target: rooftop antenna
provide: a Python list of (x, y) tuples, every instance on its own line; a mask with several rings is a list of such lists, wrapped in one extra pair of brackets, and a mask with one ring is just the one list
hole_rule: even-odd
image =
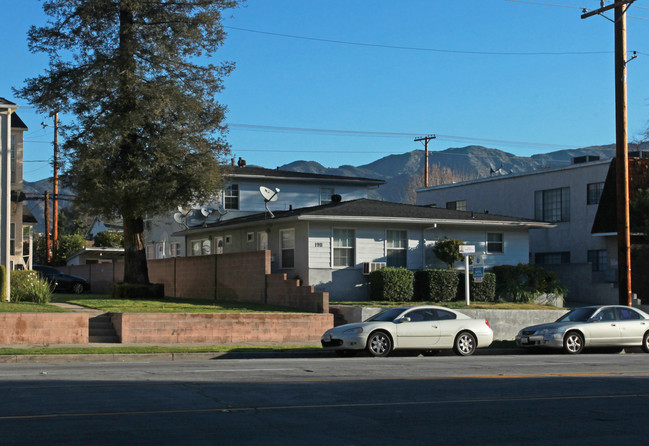
[(264, 199), (266, 211), (270, 214), (271, 218), (274, 218), (274, 214), (269, 210), (268, 203), (272, 201), (277, 201), (280, 189), (276, 187), (274, 191), (266, 187), (262, 186), (259, 189), (261, 194)]

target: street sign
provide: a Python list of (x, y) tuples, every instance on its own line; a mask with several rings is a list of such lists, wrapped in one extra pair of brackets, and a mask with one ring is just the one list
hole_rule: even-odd
[(475, 252), (475, 245), (459, 245), (459, 253), (467, 255), (476, 253)]
[(483, 281), (484, 275), (484, 267), (482, 266), (474, 266), (473, 269), (473, 278), (474, 282), (478, 283)]

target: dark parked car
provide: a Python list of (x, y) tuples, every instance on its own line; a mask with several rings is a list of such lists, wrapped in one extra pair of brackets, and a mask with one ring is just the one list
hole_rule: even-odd
[(40, 275), (49, 281), (55, 284), (55, 291), (60, 292), (69, 292), (79, 294), (86, 292), (90, 290), (90, 285), (88, 281), (82, 277), (66, 274), (53, 267), (38, 265), (34, 265), (33, 268)]

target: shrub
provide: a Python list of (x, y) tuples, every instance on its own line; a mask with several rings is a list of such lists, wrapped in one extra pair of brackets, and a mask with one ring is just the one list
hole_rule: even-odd
[(411, 301), (413, 297), (413, 282), (414, 276), (412, 272), (404, 268), (384, 268), (373, 272), (369, 275), (371, 299), (381, 301)]
[(434, 252), (436, 256), (442, 261), (448, 265), (448, 269), (453, 269), (453, 265), (454, 263), (463, 259), (463, 255), (459, 253), (459, 246), (465, 244), (460, 240), (456, 239), (452, 239), (444, 238), (446, 239), (437, 242), (434, 247)]
[(547, 293), (558, 294), (565, 296), (567, 292), (566, 288), (562, 285), (555, 274), (536, 265), (518, 264), (517, 266), (503, 265), (494, 267), (494, 272), (496, 275), (496, 291), (498, 295), (513, 302), (532, 302), (538, 295)]
[[(482, 282), (474, 282), (472, 273), (470, 273), (469, 277), (470, 283), (469, 281), (470, 300), (480, 302), (496, 302), (496, 275), (493, 273), (485, 273)], [(465, 299), (465, 276), (463, 272), (458, 274), (459, 285), (458, 283), (456, 300), (460, 301)]]
[(123, 233), (119, 232), (113, 232), (103, 231), (95, 235), (94, 240), (94, 246), (97, 247), (119, 248), (123, 248)]
[(441, 270), (422, 270), (414, 272), (414, 278), (415, 300), (422, 301), (447, 302), (453, 300), (456, 296), (458, 284), (458, 276), (454, 271), (448, 270)]
[(32, 302), (42, 304), (48, 303), (52, 295), (55, 285), (38, 275), (37, 271), (27, 270), (16, 270), (11, 272), (11, 285), (10, 298), (12, 302)]
[(142, 284), (122, 283), (114, 283), (111, 292), (111, 297), (116, 299), (120, 298), (125, 299), (159, 299), (164, 298), (164, 284), (152, 284), (146, 285)]

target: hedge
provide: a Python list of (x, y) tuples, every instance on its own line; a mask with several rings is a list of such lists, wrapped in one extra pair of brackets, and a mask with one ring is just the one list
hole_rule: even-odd
[(0, 265), (0, 302), (6, 302), (7, 298), (5, 290), (5, 279), (6, 281), (5, 274), (5, 267), (4, 265)]
[(499, 296), (513, 302), (532, 302), (539, 294), (551, 293), (565, 296), (567, 292), (566, 288), (559, 281), (555, 273), (546, 270), (536, 265), (522, 264), (515, 266), (507, 265), (495, 266), (493, 269), (496, 276), (497, 292)]
[(373, 272), (369, 274), (370, 290), (370, 299), (380, 301), (391, 301), (395, 302), (406, 301), (411, 301), (413, 297), (413, 284), (414, 276), (413, 272), (404, 268), (394, 268), (388, 267)]
[(453, 300), (457, 294), (458, 282), (458, 277), (455, 271), (451, 270), (420, 270), (415, 272), (414, 277), (415, 300), (420, 301), (448, 302)]
[[(471, 301), (484, 302), (496, 302), (496, 275), (493, 273), (489, 273), (485, 272), (482, 282), (474, 282), (472, 273), (469, 274), (470, 286), (469, 284), (470, 298)], [(465, 300), (465, 276), (464, 272), (458, 273), (459, 284), (457, 290), (456, 300), (460, 301)]]

